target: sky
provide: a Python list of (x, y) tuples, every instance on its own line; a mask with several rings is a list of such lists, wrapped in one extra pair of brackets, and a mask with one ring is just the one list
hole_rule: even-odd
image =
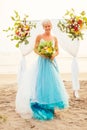
[[(68, 10), (72, 8), (74, 8), (77, 13), (78, 13), (83, 10), (86, 12), (87, 12), (87, 0), (58, 0), (60, 1), (56, 0), (0, 0), (0, 35), (1, 33), (0, 39), (1, 43), (0, 41), (0, 51), (12, 50), (16, 50), (17, 49), (13, 46), (10, 46), (9, 42), (10, 42), (6, 37), (6, 36), (3, 32), (2, 30), (11, 24), (11, 20), (10, 18), (13, 14), (14, 16), (14, 10), (18, 11), (21, 16), (21, 18), (24, 14), (28, 14), (29, 15), (29, 19), (34, 20), (41, 20), (46, 18), (55, 19), (61, 19), (64, 14), (66, 10)], [(85, 42), (83, 41), (81, 45), (81, 48), (83, 48), (83, 52), (85, 51), (86, 54), (86, 50), (85, 49), (87, 46), (84, 45), (84, 47), (82, 44), (87, 44), (87, 39)]]
[(59, 0), (61, 1), (55, 0), (0, 0), (0, 15), (1, 13), (0, 17), (1, 16), (4, 18), (3, 14), (8, 17), (13, 13), (13, 10), (19, 10), (17, 11), (21, 14), (26, 13), (28, 13), (30, 17), (30, 19), (42, 19), (47, 17), (48, 19), (48, 17), (51, 18), (61, 18), (61, 17), (64, 13), (67, 10), (65, 9), (75, 8), (73, 9), (77, 10), (77, 12), (81, 10), (87, 10), (87, 0)]

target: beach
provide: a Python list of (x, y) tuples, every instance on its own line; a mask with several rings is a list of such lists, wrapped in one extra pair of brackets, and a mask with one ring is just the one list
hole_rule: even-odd
[(0, 130), (87, 130), (87, 90), (87, 80), (80, 80), (80, 85), (81, 87), (79, 91), (80, 99), (76, 100), (73, 96), (72, 86), (72, 82), (70, 81), (63, 80), (63, 81), (65, 85), (67, 90), (70, 97), (70, 102), (69, 100), (70, 105), (68, 109), (62, 110), (56, 110), (56, 116), (53, 120), (47, 121), (39, 121), (32, 118), (28, 119), (24, 119), (19, 116), (15, 111), (15, 100), (18, 87), (17, 85), (16, 78), (17, 80), (17, 75), (13, 75), (9, 74), (11, 75), (0, 75), (0, 111)]
[[(19, 53), (19, 55), (7, 53), (0, 55), (0, 60), (3, 62), (0, 62), (0, 130), (87, 130), (87, 69), (86, 71), (87, 62), (86, 58), (78, 58), (79, 63), (80, 67), (80, 72), (78, 76), (79, 77), (80, 87), (79, 93), (80, 97), (79, 99), (74, 98), (73, 93), (72, 87), (71, 70), (71, 66), (72, 58), (70, 57), (59, 57), (59, 67), (61, 76), (70, 98), (69, 100), (69, 104), (70, 104), (69, 108), (64, 110), (55, 110), (56, 116), (53, 120), (47, 121), (39, 121), (32, 118), (28, 119), (24, 119), (22, 118), (16, 113), (15, 108), (15, 104), (16, 94), (18, 89), (17, 78), (18, 68), (20, 64), (21, 59), (21, 55)], [(29, 57), (26, 57), (26, 60), (27, 58), (29, 63)], [(66, 66), (66, 69), (64, 69), (64, 66)]]

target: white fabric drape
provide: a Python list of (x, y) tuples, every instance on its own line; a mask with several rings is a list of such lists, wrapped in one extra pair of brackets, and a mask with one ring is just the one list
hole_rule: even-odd
[(79, 78), (78, 77), (79, 73), (79, 69), (77, 59), (76, 57), (73, 57), (72, 64), (71, 73), (72, 71), (72, 80), (73, 90), (76, 91), (80, 89)]
[(20, 86), (23, 79), (24, 74), (26, 70), (26, 61), (24, 56), (22, 56), (22, 58), (20, 62), (18, 73), (17, 78), (18, 82), (18, 86)]
[(72, 57), (71, 71), (72, 79), (72, 89), (75, 91), (80, 89), (79, 78), (78, 79), (79, 75), (79, 70), (77, 58), (78, 53), (80, 45), (80, 41), (76, 39), (75, 38), (72, 42), (72, 39), (67, 36), (67, 34), (62, 32), (57, 28), (57, 32), (55, 31), (56, 32), (58, 37), (59, 43), (64, 50), (69, 53)]

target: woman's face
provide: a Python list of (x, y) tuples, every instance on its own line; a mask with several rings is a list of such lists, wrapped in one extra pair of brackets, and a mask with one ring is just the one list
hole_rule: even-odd
[(49, 33), (50, 32), (52, 28), (52, 25), (49, 21), (48, 23), (44, 23), (43, 26), (43, 30), (44, 28), (45, 32)]

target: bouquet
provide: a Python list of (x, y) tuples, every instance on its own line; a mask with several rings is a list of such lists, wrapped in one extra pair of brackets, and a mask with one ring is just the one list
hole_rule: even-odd
[(24, 15), (26, 16), (22, 19), (24, 20), (21, 20), (19, 15), (17, 11), (14, 11), (15, 15), (14, 18), (12, 15), (11, 18), (14, 23), (12, 27), (8, 27), (8, 29), (2, 31), (9, 32), (10, 32), (10, 34), (6, 36), (11, 38), (11, 41), (16, 40), (17, 42), (16, 47), (20, 47), (18, 46), (23, 43), (28, 44), (29, 42), (28, 38), (31, 36), (30, 33), (30, 32), (32, 28), (36, 28), (36, 24), (31, 22), (30, 20), (29, 22), (27, 21), (28, 15)]
[(52, 41), (43, 41), (42, 43), (41, 41), (38, 47), (38, 52), (42, 55), (47, 56), (45, 57), (51, 58), (51, 57), (55, 50), (54, 49)]
[(84, 35), (82, 31), (85, 29), (87, 29), (87, 18), (85, 12), (86, 11), (82, 11), (79, 15), (76, 15), (74, 9), (69, 10), (71, 11), (66, 11), (65, 15), (63, 16), (64, 20), (59, 20), (58, 25), (57, 23), (57, 27), (59, 27), (62, 32), (66, 32), (69, 37), (70, 37), (73, 41), (76, 37), (78, 40), (83, 39), (83, 35)]

